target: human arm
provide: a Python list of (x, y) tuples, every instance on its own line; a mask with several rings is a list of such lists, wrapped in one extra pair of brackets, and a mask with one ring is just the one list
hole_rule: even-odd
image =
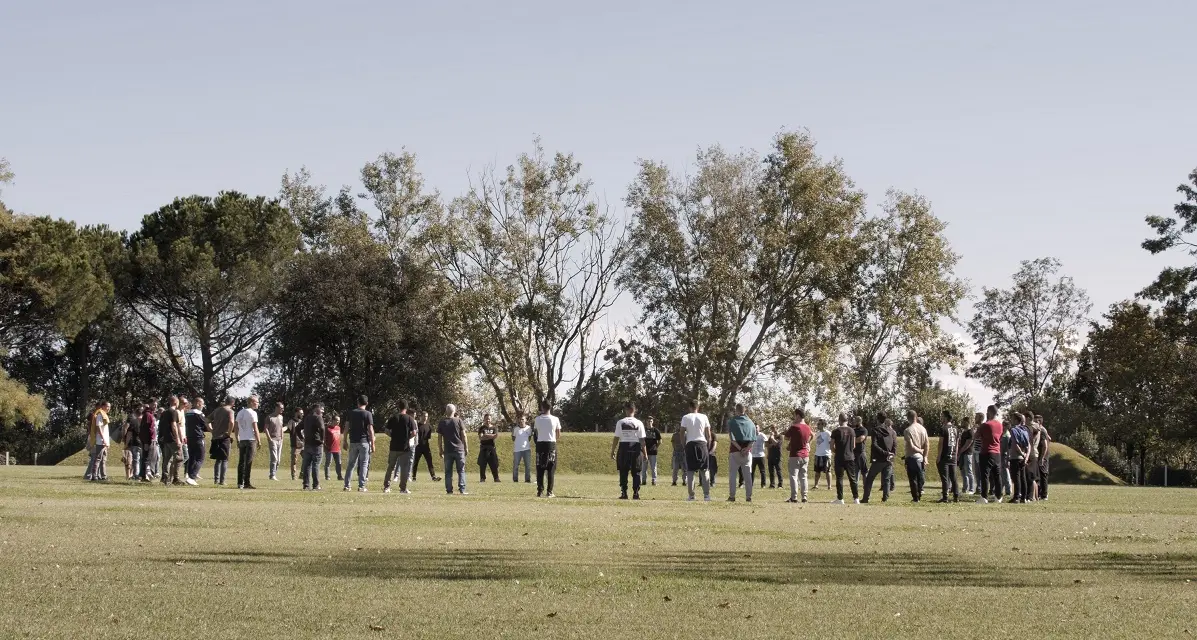
[(376, 438), (373, 424), (372, 422), (367, 425), (367, 431), (369, 436), (370, 444), (370, 452), (373, 454), (375, 451), (375, 442)]
[(612, 460), (616, 460), (616, 451), (619, 440), (618, 436), (614, 436), (612, 440), (610, 451), (610, 456)]

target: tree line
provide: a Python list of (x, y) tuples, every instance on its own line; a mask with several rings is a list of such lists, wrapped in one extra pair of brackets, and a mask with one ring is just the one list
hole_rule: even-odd
[[(448, 198), (426, 185), (412, 152), (386, 153), (362, 166), (358, 183), (331, 191), (304, 169), (284, 172), (274, 197), (231, 192), (175, 198), (126, 231), (13, 212), (0, 203), (0, 446), (22, 458), (71, 454), (81, 445), (84, 413), (101, 397), (120, 411), (139, 401), (175, 393), (203, 397), (210, 405), (252, 387), (263, 399), (301, 406), (318, 400), (347, 409), (359, 393), (381, 401), (381, 411), (405, 397), (431, 408), (450, 400), (509, 422), (544, 399), (559, 409), (567, 428), (587, 430), (609, 423), (628, 397), (663, 419), (682, 415), (686, 399), (700, 396), (717, 416), (744, 400), (763, 418), (784, 421), (793, 405), (865, 411), (911, 407), (926, 415), (933, 432), (942, 408), (967, 416), (974, 408), (967, 394), (937, 385), (932, 376), (941, 366), (967, 372), (996, 391), (998, 403), (1043, 412), (1057, 433), (1085, 445), (1111, 467), (1130, 458), (1186, 464), (1192, 459), (1194, 401), (1189, 393), (1195, 265), (1168, 269), (1134, 300), (1114, 306), (1100, 321), (1089, 323), (1089, 300), (1051, 257), (1024, 262), (1007, 289), (982, 289), (967, 323), (957, 315), (970, 287), (954, 274), (958, 259), (928, 199), (916, 192), (888, 191), (873, 212), (839, 160), (822, 157), (806, 131), (778, 133), (764, 153), (705, 148), (684, 168), (643, 160), (620, 208), (604, 203), (572, 153), (546, 153), (538, 140), (506, 168), (483, 168), (459, 196)], [(1174, 216), (1148, 218), (1156, 236), (1143, 244), (1152, 253), (1187, 247), (1197, 220), (1194, 187), (1185, 186)], [(637, 309), (635, 325), (615, 328), (609, 317), (617, 303)], [(947, 330), (953, 322), (966, 324), (973, 351)], [(14, 178), (6, 161), (0, 167), (0, 186)]]

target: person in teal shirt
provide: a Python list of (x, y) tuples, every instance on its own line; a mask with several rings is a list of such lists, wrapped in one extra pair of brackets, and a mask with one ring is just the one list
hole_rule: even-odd
[(752, 450), (753, 444), (758, 436), (757, 428), (751, 419), (747, 417), (744, 405), (737, 402), (735, 409), (735, 416), (728, 420), (727, 425), (730, 440), (729, 453), (729, 502), (735, 502), (737, 489), (737, 472), (744, 481), (746, 502), (752, 502), (753, 485), (751, 473)]

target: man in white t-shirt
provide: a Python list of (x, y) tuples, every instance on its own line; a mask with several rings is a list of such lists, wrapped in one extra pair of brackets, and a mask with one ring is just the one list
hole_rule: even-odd
[(535, 418), (533, 426), (535, 439), (537, 478), (537, 497), (544, 495), (549, 498), (555, 497), (553, 490), (557, 463), (557, 444), (561, 431), (561, 425), (559, 419), (551, 413), (551, 405), (546, 401), (540, 401), (540, 414)]
[(628, 474), (632, 474), (633, 495), (632, 499), (639, 500), (639, 491), (641, 483), (641, 466), (647, 460), (645, 445), (646, 431), (642, 422), (635, 417), (636, 409), (634, 403), (628, 402), (625, 406), (626, 416), (615, 424), (615, 436), (612, 441), (611, 458), (616, 461), (620, 479), (621, 494), (619, 499), (624, 500), (628, 499)]
[(531, 483), (532, 453), (531, 449), (532, 429), (527, 423), (526, 417), (520, 412), (518, 418), (518, 424), (512, 428), (511, 435), (513, 442), (513, 482), (518, 482), (519, 471), (521, 460), (524, 466), (525, 483)]
[(235, 417), (235, 424), (237, 433), (239, 454), (238, 467), (238, 489), (256, 489), (251, 483), (251, 475), (253, 459), (261, 440), (261, 436), (258, 429), (258, 418), (257, 409), (259, 401), (257, 396), (251, 396), (248, 400), (246, 407), (241, 409)]
[(713, 440), (708, 417), (699, 412), (699, 401), (693, 400), (689, 402), (690, 412), (681, 419), (681, 428), (685, 435), (684, 455), (685, 459), (685, 470), (684, 479), (688, 494), (688, 501), (695, 501), (694, 481), (695, 475), (699, 476), (704, 495), (704, 501), (710, 502), (710, 479), (707, 469), (709, 447)]
[(89, 433), (93, 435), (89, 442), (93, 452), (93, 460), (89, 469), (89, 479), (93, 481), (104, 482), (108, 481), (107, 472), (107, 455), (111, 444), (109, 410), (110, 412), (110, 403), (103, 401), (97, 407), (91, 417)]
[[(831, 468), (830, 464), (831, 450), (831, 433), (825, 419), (819, 419), (817, 432), (814, 439), (815, 447), (815, 466), (814, 489), (818, 489), (821, 475), (826, 477), (826, 488), (830, 491), (830, 482)], [(847, 417), (841, 413), (839, 425), (844, 426), (847, 422)]]

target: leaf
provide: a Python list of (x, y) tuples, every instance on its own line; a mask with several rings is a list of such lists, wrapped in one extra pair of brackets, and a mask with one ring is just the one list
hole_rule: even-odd
[(370, 629), (377, 632), (385, 631), (387, 629), (383, 626), (379, 625), (370, 625)]
[(557, 616), (557, 612), (551, 612), (546, 615), (546, 617), (551, 618), (553, 618)]

